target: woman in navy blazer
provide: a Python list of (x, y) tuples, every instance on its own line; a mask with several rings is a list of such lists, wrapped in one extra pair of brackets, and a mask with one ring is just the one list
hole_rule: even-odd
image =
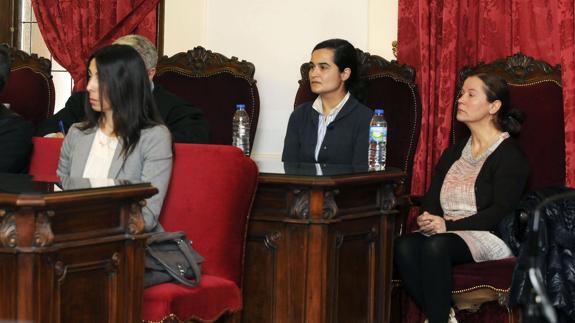
[(318, 43), (312, 52), (310, 63), (309, 76), (311, 91), (319, 95), (315, 101), (302, 104), (291, 114), (285, 138), (282, 160), (285, 162), (335, 164), (349, 164), (367, 166), (369, 137), (369, 125), (373, 112), (355, 98), (359, 89), (359, 77), (356, 50), (349, 42), (339, 39), (332, 39)]
[(72, 126), (65, 138), (62, 148), (57, 172), (59, 176), (124, 179), (138, 181), (150, 182), (160, 191), (148, 200), (142, 211), (146, 231), (163, 231), (158, 219), (171, 175), (172, 161), (172, 140), (170, 132), (162, 123), (155, 106), (145, 65), (137, 51), (126, 45), (111, 45), (95, 52), (90, 59), (88, 71), (89, 79), (87, 89), (89, 101), (86, 105), (86, 121)]

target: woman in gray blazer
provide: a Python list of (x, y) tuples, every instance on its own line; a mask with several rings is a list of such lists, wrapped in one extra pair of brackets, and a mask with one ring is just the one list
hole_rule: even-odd
[(151, 182), (160, 192), (149, 199), (142, 211), (146, 232), (163, 231), (158, 219), (171, 175), (172, 163), (172, 140), (170, 132), (162, 123), (155, 106), (145, 66), (139, 54), (131, 46), (121, 45), (111, 45), (96, 51), (89, 60), (86, 111), (86, 120), (71, 127), (63, 143), (57, 172), (59, 176), (94, 178), (109, 178)]

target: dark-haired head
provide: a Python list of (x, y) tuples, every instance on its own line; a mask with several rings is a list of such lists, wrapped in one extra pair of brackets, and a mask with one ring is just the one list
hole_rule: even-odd
[(480, 73), (468, 75), (467, 77), (478, 77), (483, 83), (483, 88), (489, 103), (492, 103), (498, 100), (501, 104), (499, 109), (493, 119), (495, 126), (501, 131), (507, 132), (512, 136), (518, 135), (521, 129), (521, 125), (523, 120), (523, 115), (519, 110), (511, 106), (509, 88), (506, 80), (496, 74)]
[(10, 72), (10, 54), (8, 48), (4, 45), (0, 45), (0, 91), (3, 89), (8, 79)]
[[(94, 107), (87, 101), (86, 110), (87, 121), (83, 126), (84, 130), (100, 125), (104, 116), (103, 112), (105, 108), (111, 109), (115, 135), (122, 141), (123, 146), (122, 153), (125, 159), (132, 152), (140, 137), (141, 130), (161, 123), (152, 95), (151, 85), (145, 65), (141, 57), (135, 49), (126, 45), (110, 45), (97, 50), (89, 59), (88, 74), (92, 77), (96, 76), (97, 80), (98, 104)], [(90, 90), (92, 85), (88, 83), (88, 90), (91, 99), (92, 94)], [(89, 69), (95, 67), (96, 75)]]
[(350, 71), (350, 75), (344, 82), (345, 89), (358, 98), (363, 98), (362, 85), (360, 81), (360, 74), (356, 49), (352, 44), (345, 40), (341, 39), (330, 39), (318, 43), (314, 48), (312, 52), (321, 49), (329, 49), (333, 50), (333, 59), (340, 72), (343, 72), (347, 67)]

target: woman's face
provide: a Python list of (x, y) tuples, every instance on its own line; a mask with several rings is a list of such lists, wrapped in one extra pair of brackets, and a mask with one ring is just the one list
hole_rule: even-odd
[(492, 119), (492, 116), (496, 114), (501, 104), (499, 100), (489, 103), (485, 91), (485, 85), (479, 77), (475, 76), (471, 76), (465, 80), (458, 100), (458, 104), (456, 116), (457, 120), (464, 123), (474, 123), (488, 121)]
[(340, 92), (345, 93), (344, 81), (349, 78), (351, 71), (348, 67), (341, 73), (334, 61), (334, 50), (332, 49), (324, 48), (313, 51), (310, 63), (309, 76), (311, 91), (316, 94), (323, 95)]
[(104, 93), (104, 98), (100, 98), (100, 93), (97, 67), (95, 59), (92, 59), (89, 64), (89, 80), (87, 85), (87, 89), (89, 96), (89, 102), (93, 110), (99, 112), (111, 111), (111, 108), (109, 100)]

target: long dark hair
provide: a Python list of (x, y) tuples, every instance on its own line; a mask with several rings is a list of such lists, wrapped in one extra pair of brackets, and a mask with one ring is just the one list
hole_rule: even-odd
[(506, 80), (496, 74), (480, 73), (470, 75), (467, 77), (477, 76), (484, 84), (484, 90), (487, 97), (487, 101), (491, 103), (497, 100), (501, 101), (501, 106), (495, 116), (494, 121), (495, 125), (499, 130), (507, 132), (512, 136), (518, 135), (521, 129), (521, 125), (523, 121), (523, 115), (521, 111), (511, 106), (511, 103), (508, 84)]
[(364, 101), (366, 94), (365, 95), (366, 88), (362, 76), (358, 62), (357, 52), (354, 46), (346, 40), (340, 39), (330, 39), (318, 43), (314, 48), (312, 52), (316, 50), (325, 48), (334, 50), (334, 62), (338, 67), (339, 71), (342, 72), (346, 68), (350, 68), (351, 72), (349, 78), (344, 83), (345, 89), (355, 96), (359, 101)]
[[(99, 91), (100, 101), (108, 97), (113, 113), (114, 134), (122, 141), (122, 154), (125, 159), (132, 152), (139, 141), (142, 129), (149, 128), (162, 123), (156, 108), (152, 94), (151, 85), (143, 60), (136, 50), (126, 45), (111, 45), (102, 48), (93, 53), (88, 62), (95, 60), (98, 73)], [(92, 109), (86, 100), (86, 120), (79, 129), (86, 130), (98, 126), (103, 114)]]

